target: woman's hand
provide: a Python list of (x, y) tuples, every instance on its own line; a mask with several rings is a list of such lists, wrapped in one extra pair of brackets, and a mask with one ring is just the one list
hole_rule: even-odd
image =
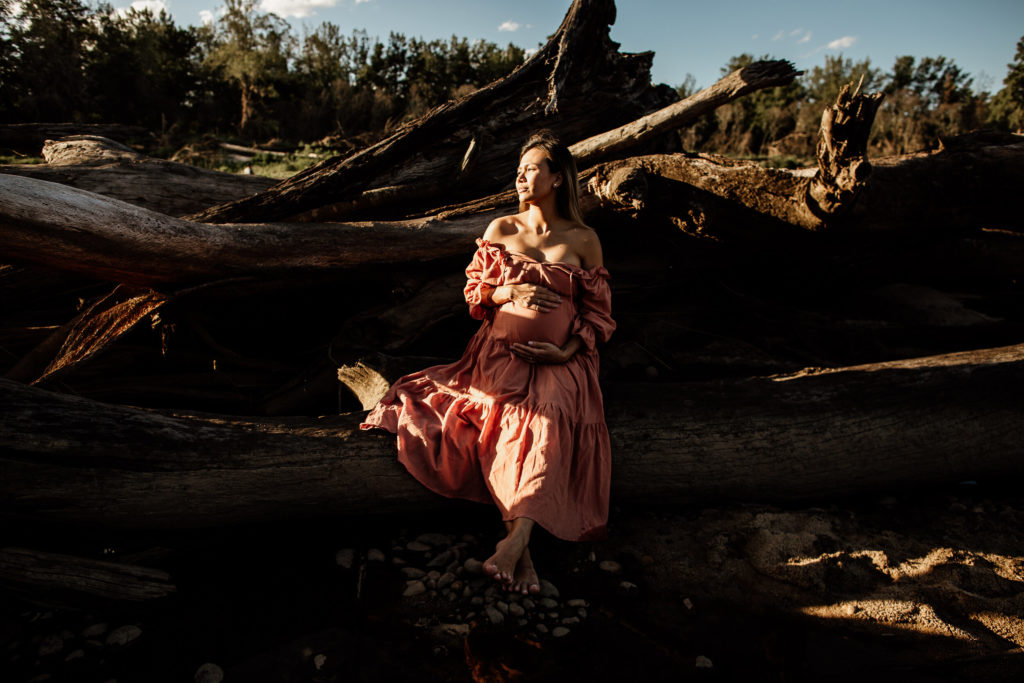
[(561, 303), (561, 296), (549, 289), (540, 285), (524, 283), (497, 286), (491, 293), (491, 301), (497, 306), (511, 301), (520, 306), (544, 312), (552, 310)]
[(525, 343), (514, 343), (509, 347), (514, 353), (528, 362), (534, 363), (561, 364), (566, 362), (573, 357), (582, 345), (582, 340), (578, 336), (574, 336), (562, 347), (547, 342), (533, 341)]

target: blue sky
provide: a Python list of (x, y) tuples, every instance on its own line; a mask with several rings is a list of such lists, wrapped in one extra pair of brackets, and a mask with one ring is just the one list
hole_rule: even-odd
[[(869, 57), (873, 65), (888, 70), (898, 55), (950, 57), (975, 79), (975, 89), (999, 90), (1024, 29), (1024, 0), (861, 0), (857, 3), (824, 0), (721, 0), (715, 1), (617, 0), (618, 18), (610, 34), (627, 52), (655, 50), (653, 80), (677, 86), (691, 73), (701, 88), (715, 82), (728, 58), (744, 53), (789, 59), (804, 70), (823, 63), (825, 54), (840, 54), (858, 61)], [(297, 36), (327, 20), (340, 26), (345, 33), (357, 28), (384, 39), (392, 31), (429, 39), (457, 36), (534, 48), (557, 28), (571, 0), (262, 0), (263, 8), (286, 18)], [(179, 25), (197, 25), (215, 15), (223, 0), (137, 0), (136, 5), (165, 6)], [(116, 7), (129, 7), (130, 0), (112, 0)]]

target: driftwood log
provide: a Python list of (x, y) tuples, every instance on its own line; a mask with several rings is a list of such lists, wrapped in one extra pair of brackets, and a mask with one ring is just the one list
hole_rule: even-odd
[(275, 184), (275, 180), (258, 176), (226, 173), (149, 157), (106, 137), (80, 135), (46, 141), (42, 151), (47, 164), (0, 164), (0, 173), (18, 175), (67, 185), (112, 198), (170, 216), (182, 216), (212, 205), (234, 200), (262, 191)]
[[(815, 369), (785, 376), (694, 384), (613, 384), (606, 387), (606, 408), (614, 455), (613, 497), (619, 502), (688, 503), (724, 498), (773, 501), (822, 498), (904, 487), (1024, 473), (1024, 395), (1018, 390), (1024, 378), (1024, 345), (845, 368)], [(0, 380), (0, 512), (10, 518), (27, 517), (74, 523), (142, 527), (191, 527), (270, 519), (421, 509), (448, 504), (416, 483), (394, 459), (393, 437), (359, 432), (360, 413), (313, 419), (267, 420), (161, 413), (103, 404)]]
[(136, 602), (168, 597), (176, 592), (176, 587), (167, 572), (135, 565), (19, 548), (0, 548), (0, 583), (15, 591), (23, 591), (33, 595), (45, 594), (48, 600), (59, 602), (63, 599), (77, 601), (77, 596), (83, 595), (103, 599)]
[(28, 123), (0, 124), (0, 148), (10, 149), (23, 156), (35, 156), (47, 140), (79, 135), (100, 136), (125, 143), (148, 136), (149, 132), (146, 128), (139, 126), (111, 123), (96, 124), (67, 122), (65, 123)]

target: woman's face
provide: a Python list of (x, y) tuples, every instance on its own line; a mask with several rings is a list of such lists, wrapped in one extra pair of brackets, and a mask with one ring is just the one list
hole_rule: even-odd
[(519, 201), (525, 203), (535, 203), (552, 193), (562, 180), (562, 174), (552, 172), (547, 158), (543, 150), (535, 147), (527, 151), (521, 158), (516, 178), (516, 185)]

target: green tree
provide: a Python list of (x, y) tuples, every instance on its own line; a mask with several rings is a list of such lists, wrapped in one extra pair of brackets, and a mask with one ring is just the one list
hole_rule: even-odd
[(840, 54), (836, 56), (826, 55), (824, 65), (813, 67), (802, 79), (809, 100), (817, 105), (834, 103), (842, 86), (849, 83), (857, 84), (863, 76), (862, 92), (878, 91), (885, 78), (880, 70), (872, 67), (869, 57), (856, 63)]
[(89, 97), (84, 71), (89, 45), (95, 34), (89, 11), (79, 0), (26, 0), (18, 6), (8, 2), (4, 7), (5, 27), (3, 68), (4, 74), (4, 111), (6, 117), (34, 121), (64, 121), (87, 117)]
[(197, 88), (194, 58), (198, 38), (194, 30), (178, 28), (163, 10), (156, 16), (152, 11), (131, 9), (125, 13), (117, 13), (108, 5), (101, 5), (99, 15), (93, 20), (98, 32), (86, 66), (87, 81), (93, 94), (92, 113), (104, 120), (143, 124), (155, 130), (165, 128), (168, 121), (177, 121), (186, 116), (190, 96)]
[(1008, 65), (1008, 72), (1003, 82), (1004, 86), (993, 99), (990, 108), (989, 120), (1004, 128), (1018, 132), (1024, 132), (1024, 36), (1017, 43), (1014, 61)]
[(258, 12), (256, 0), (227, 0), (224, 13), (218, 21), (203, 65), (237, 88), (240, 98), (239, 131), (253, 132), (256, 117), (262, 100), (276, 96), (278, 86), (286, 81), (289, 75), (288, 64), (295, 46), (288, 23), (274, 14)]

